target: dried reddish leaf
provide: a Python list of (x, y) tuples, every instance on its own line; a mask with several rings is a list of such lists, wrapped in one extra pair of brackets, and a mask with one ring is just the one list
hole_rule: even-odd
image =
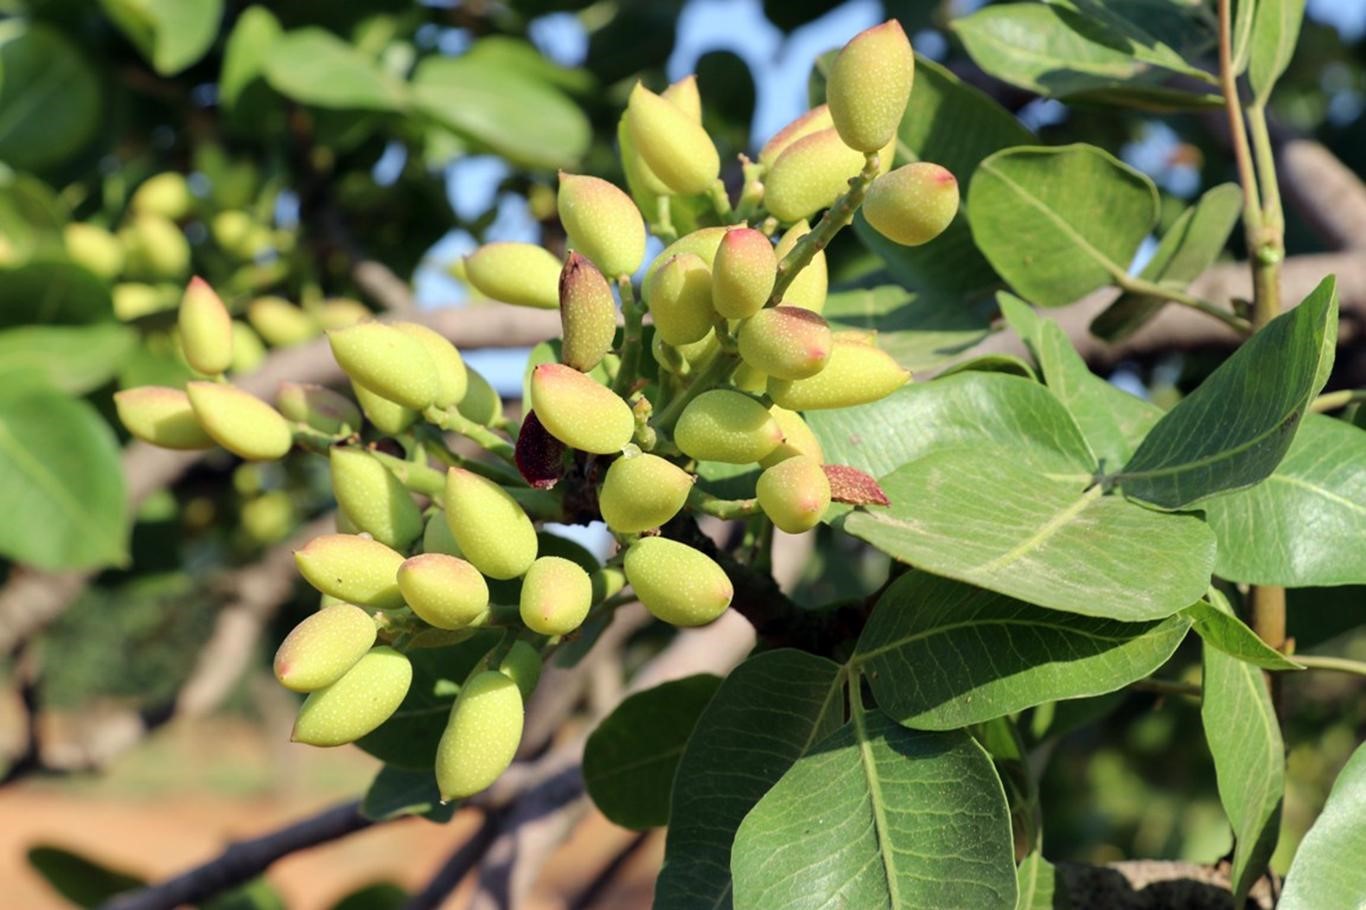
[(523, 421), (515, 447), (515, 462), (524, 479), (535, 489), (551, 490), (564, 475), (566, 446), (549, 434), (533, 412), (528, 412)]
[(846, 465), (833, 465), (827, 464), (822, 467), (830, 483), (832, 500), (838, 502), (857, 505), (890, 505), (890, 500), (875, 478), (860, 470)]

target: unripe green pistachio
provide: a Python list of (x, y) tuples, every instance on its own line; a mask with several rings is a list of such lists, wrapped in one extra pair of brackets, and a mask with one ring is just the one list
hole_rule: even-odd
[(382, 609), (394, 609), (403, 605), (403, 597), (397, 582), (396, 575), (405, 558), (393, 549), (371, 538), (350, 534), (332, 534), (316, 537), (293, 555), (302, 576), (317, 590), (350, 603)]
[(370, 453), (357, 448), (333, 447), (329, 454), (333, 490), (339, 507), (357, 528), (372, 535), (377, 541), (400, 550), (406, 549), (423, 531), (421, 514), (411, 495), (395, 475)]
[(592, 584), (588, 573), (576, 563), (558, 556), (541, 556), (533, 562), (522, 582), (520, 601), (520, 614), (523, 624), (532, 631), (549, 636), (567, 635), (581, 625), (592, 603)]
[(596, 454), (609, 454), (617, 452), (630, 441), (634, 433), (635, 421), (630, 405), (617, 394), (586, 375), (561, 364), (548, 363), (539, 365), (533, 370), (530, 383), (532, 408), (542, 424), (551, 435), (572, 448)]
[(336, 361), (354, 382), (387, 399), (408, 408), (420, 410), (434, 404), (438, 394), (437, 370), (423, 342), (392, 326), (373, 321), (330, 332), (328, 338)]
[(338, 680), (370, 650), (376, 639), (376, 624), (365, 611), (353, 605), (343, 603), (323, 609), (311, 615), (296, 626), (283, 641), (275, 655), (273, 667), (276, 678), (288, 689), (298, 692), (311, 692), (329, 685)]
[(720, 566), (705, 554), (684, 544), (661, 537), (648, 537), (631, 544), (624, 559), (625, 574), (639, 600), (654, 616), (673, 625), (687, 627), (704, 625), (718, 618), (729, 605), (733, 596), (732, 584)]
[(374, 314), (362, 302), (349, 298), (329, 298), (316, 305), (315, 312), (318, 321), (324, 330), (329, 331), (348, 327), (372, 318)]
[(489, 589), (483, 575), (464, 559), (442, 553), (425, 553), (408, 558), (398, 569), (397, 581), (406, 601), (415, 614), (432, 626), (442, 629), (458, 629), (481, 624), (488, 619)]
[(292, 446), (293, 438), (288, 422), (269, 405), (249, 393), (225, 383), (195, 381), (187, 384), (186, 390), (197, 419), (207, 432), (220, 446), (247, 460), (275, 460), (286, 454)]
[(214, 446), (214, 441), (199, 423), (186, 393), (179, 389), (155, 386), (147, 386), (118, 391), (113, 397), (121, 424), (136, 438), (162, 448), (184, 450), (206, 449)]
[(753, 395), (761, 395), (766, 393), (769, 376), (750, 363), (742, 360), (737, 366), (731, 377), (731, 383), (735, 388)]
[(714, 226), (700, 228), (681, 237), (664, 248), (646, 269), (644, 280), (647, 285), (654, 273), (664, 266), (672, 257), (684, 253), (691, 253), (699, 257), (709, 270), (712, 268), (717, 251), (729, 228)]
[(894, 18), (860, 33), (850, 40), (835, 58), (827, 78), (826, 94), (834, 124), (845, 144), (862, 152), (878, 151), (895, 137), (911, 93), (914, 73), (914, 54), (901, 26)]
[(318, 746), (336, 746), (353, 742), (378, 728), (399, 708), (411, 684), (413, 667), (406, 656), (388, 646), (378, 646), (370, 650), (336, 682), (309, 695), (301, 707), (291, 737), (293, 741)]
[(763, 233), (751, 228), (736, 228), (727, 232), (719, 245), (712, 268), (712, 300), (716, 312), (727, 319), (744, 319), (758, 312), (768, 300), (775, 284), (777, 261), (773, 246)]
[(870, 225), (888, 239), (905, 246), (916, 246), (932, 240), (946, 229), (957, 213), (959, 202), (959, 189), (955, 176), (942, 166), (928, 162), (916, 162), (897, 169), (874, 180), (868, 190), (863, 206), (864, 215)]
[(711, 273), (704, 261), (697, 255), (685, 252), (673, 256), (648, 278), (645, 288), (645, 298), (651, 313), (657, 336), (672, 345), (687, 345), (701, 340), (711, 332), (715, 323), (716, 313), (713, 307), (713, 289)]
[(191, 254), (187, 240), (179, 227), (173, 222), (161, 216), (150, 214), (138, 214), (118, 235), (128, 253), (128, 264), (141, 274), (155, 279), (173, 281), (182, 280), (190, 268)]
[(458, 557), (462, 555), (460, 550), (451, 532), (443, 511), (433, 513), (428, 519), (424, 531), (422, 545), (422, 552), (429, 554), (443, 554)]
[(618, 123), (617, 136), (622, 166), (628, 186), (636, 196), (653, 198), (672, 195), (672, 190), (653, 172), (640, 154), (632, 137), (627, 116), (624, 112)]
[(538, 543), (534, 526), (519, 504), (504, 490), (492, 481), (466, 470), (453, 467), (448, 471), (444, 495), (446, 517), (451, 533), (464, 557), (482, 573), (494, 579), (504, 580), (523, 575), (537, 556)]
[(232, 325), (233, 337), (233, 361), (230, 369), (236, 373), (249, 373), (256, 370), (267, 355), (267, 350), (259, 335), (244, 322), (234, 321)]
[(730, 389), (713, 389), (699, 395), (686, 406), (675, 428), (675, 444), (686, 454), (695, 459), (740, 464), (756, 462), (770, 454), (782, 441), (782, 432), (766, 408), (747, 395)]
[(140, 283), (125, 282), (117, 284), (112, 289), (112, 306), (115, 317), (121, 321), (127, 322), (176, 308), (179, 301), (179, 290), (171, 285), (152, 285)]
[(321, 326), (308, 312), (280, 297), (268, 296), (255, 299), (248, 306), (246, 314), (249, 323), (271, 346), (281, 347), (296, 345), (313, 339), (321, 333)]
[(660, 526), (671, 519), (682, 509), (693, 486), (693, 476), (658, 455), (642, 453), (618, 458), (609, 467), (599, 494), (599, 507), (604, 520), (613, 531), (623, 534), (636, 533)]
[(358, 383), (352, 382), (352, 390), (365, 417), (380, 431), (389, 435), (396, 435), (401, 433), (414, 423), (420, 415), (417, 411), (393, 402)]
[(604, 276), (589, 258), (577, 252), (570, 252), (561, 274), (559, 287), (562, 340), (561, 356), (566, 365), (585, 373), (596, 367), (612, 347), (616, 331), (616, 307), (610, 286)]
[(464, 260), (465, 275), (468, 283), (485, 296), (508, 304), (554, 310), (559, 304), (558, 287), (561, 264), (557, 258), (542, 247), (528, 243), (500, 242), (485, 244)]
[[(341, 511), (335, 511), (334, 518), (335, 529), (337, 533), (347, 535), (358, 535), (362, 531), (352, 523), (350, 519)], [(326, 598), (330, 595), (323, 595)], [(335, 598), (337, 601), (341, 598)]]
[(892, 357), (880, 349), (865, 342), (837, 337), (830, 359), (824, 370), (810, 378), (798, 380), (770, 380), (769, 393), (775, 403), (792, 410), (826, 409), (850, 407), (882, 399), (909, 381), (910, 375)]
[(284, 539), (297, 524), (297, 513), (291, 496), (284, 490), (273, 490), (242, 503), (239, 516), (242, 529), (252, 542), (264, 545), (273, 544)]
[[(822, 249), (816, 253), (802, 270), (797, 273), (784, 292), (782, 301), (784, 305), (800, 307), (817, 313), (821, 312), (825, 304), (828, 290), (828, 271), (825, 253)], [(807, 221), (803, 218), (792, 225), (776, 245), (775, 254), (780, 262), (811, 229)]]
[(784, 435), (784, 441), (769, 455), (760, 461), (760, 467), (768, 468), (797, 455), (808, 457), (823, 465), (825, 459), (820, 441), (798, 413), (774, 404), (770, 411)]
[(794, 380), (814, 376), (826, 367), (833, 348), (833, 336), (826, 321), (817, 314), (799, 307), (779, 306), (760, 310), (740, 325), (737, 348), (744, 361), (773, 378)]
[(756, 492), (759, 505), (776, 527), (788, 533), (799, 533), (809, 530), (818, 524), (831, 502), (831, 487), (819, 461), (803, 455), (798, 455), (764, 470), (756, 483)]
[(467, 370), (458, 349), (441, 334), (423, 325), (409, 322), (396, 322), (392, 327), (416, 340), (421, 344), (433, 366), (436, 385), (436, 396), (433, 402), (439, 408), (447, 408), (459, 402), (466, 393), (468, 385)]
[[(790, 145), (775, 161), (765, 179), (765, 204), (770, 213), (783, 222), (794, 222), (830, 206), (849, 189), (849, 181), (861, 173), (865, 163), (864, 154), (847, 146), (834, 129), (830, 128), (807, 135)], [(894, 143), (889, 143), (882, 151), (881, 171), (890, 166)]]
[(501, 420), (503, 415), (502, 400), (500, 396), (488, 381), (477, 371), (467, 366), (467, 388), (465, 396), (457, 403), (457, 410), (463, 416), (483, 426), (490, 426)]
[(559, 175), (558, 213), (572, 246), (588, 258), (606, 275), (614, 277), (633, 274), (644, 261), (646, 233), (643, 218), (630, 197), (610, 182), (596, 177), (570, 174), (561, 171)]
[(524, 716), (522, 695), (516, 682), (499, 671), (491, 670), (478, 673), (466, 682), (454, 703), (448, 723), (438, 745), (435, 767), (437, 782), (443, 800), (448, 801), (471, 796), (489, 787), (511, 764), (521, 740)]
[(240, 260), (249, 260), (268, 249), (271, 243), (270, 233), (264, 226), (257, 223), (248, 212), (238, 210), (225, 210), (214, 215), (210, 223), (210, 232), (216, 244), (224, 251)]
[(124, 250), (122, 244), (112, 233), (100, 226), (87, 223), (73, 222), (63, 226), (63, 240), (66, 251), (73, 261), (99, 277), (110, 281), (122, 272), (124, 265)]
[(177, 221), (188, 215), (193, 206), (193, 200), (186, 178), (181, 174), (173, 172), (162, 172), (149, 178), (142, 183), (133, 194), (130, 201), (130, 207), (137, 213), (150, 214)]
[(540, 677), (543, 663), (540, 653), (526, 641), (518, 640), (511, 647), (500, 663), (498, 671), (516, 683), (524, 703), (532, 696)]
[(801, 138), (826, 129), (832, 128), (834, 124), (828, 105), (823, 104), (802, 114), (773, 136), (760, 150), (758, 162), (766, 168), (771, 167), (781, 153)]
[(593, 588), (593, 599), (595, 603), (600, 603), (622, 591), (626, 584), (624, 572), (614, 567), (601, 567), (589, 573)]
[(630, 95), (626, 114), (627, 122), (635, 148), (653, 173), (675, 194), (692, 195), (707, 192), (719, 177), (720, 159), (714, 144), (702, 126), (679, 107), (637, 83)]
[(690, 74), (671, 84), (661, 93), (661, 97), (671, 102), (696, 123), (702, 123), (702, 106), (695, 74)]
[(304, 424), (327, 435), (340, 436), (358, 431), (361, 427), (361, 414), (356, 405), (339, 393), (320, 385), (283, 381), (279, 388), (276, 401), (278, 409), (287, 419)]
[(195, 276), (190, 281), (181, 300), (178, 316), (178, 326), (182, 348), (186, 359), (192, 368), (203, 374), (216, 375), (225, 372), (232, 363), (233, 333), (231, 317), (218, 295), (202, 278)]

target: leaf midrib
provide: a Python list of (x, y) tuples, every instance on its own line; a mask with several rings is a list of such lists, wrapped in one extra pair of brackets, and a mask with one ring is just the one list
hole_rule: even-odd
[(860, 762), (868, 786), (877, 840), (891, 907), (902, 907), (899, 890), (894, 853), (891, 846), (883, 800), (880, 778), (877, 772), (865, 721), (865, 710), (861, 704), (861, 686), (856, 675), (850, 687), (851, 714), (860, 755)]
[(1198, 459), (1182, 462), (1168, 467), (1143, 470), (1135, 472), (1122, 471), (1112, 478), (1122, 484), (1126, 480), (1144, 480), (1165, 477), (1215, 465), (1227, 459), (1235, 457), (1264, 442), (1281, 430), (1287, 422), (1298, 422), (1302, 415), (1304, 402), (1297, 409), (1281, 417), (1269, 429), (1238, 445), (1228, 449), (1224, 449)]
[(78, 528), (86, 522), (98, 524), (96, 517), (82, 508), (79, 501), (45, 465), (20, 443), (10, 430), (4, 420), (0, 418), (0, 454), (7, 455), (19, 468), (22, 475), (27, 467), (27, 473), (66, 514), (69, 521)]
[(1016, 620), (996, 619), (984, 621), (977, 617), (957, 623), (946, 624), (898, 639), (893, 642), (865, 651), (856, 652), (854, 659), (861, 663), (881, 654), (938, 635), (946, 634), (962, 628), (1000, 626), (1014, 626), (1046, 629), (1070, 635), (1108, 643), (1133, 641), (1145, 635), (1163, 621), (1154, 621), (1151, 627), (1136, 635), (1119, 635), (1112, 638), (1098, 633), (1080, 630), (1074, 626), (1034, 620)]

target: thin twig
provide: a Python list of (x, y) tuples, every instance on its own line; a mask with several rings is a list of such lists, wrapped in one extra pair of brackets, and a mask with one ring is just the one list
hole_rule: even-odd
[(1322, 656), (1295, 654), (1292, 659), (1307, 668), (1343, 672), (1362, 676), (1366, 676), (1366, 662), (1331, 656)]
[(436, 910), (483, 858), (494, 841), (500, 826), (501, 816), (497, 813), (487, 813), (474, 833), (456, 849), (421, 891), (411, 897), (404, 906), (405, 910)]
[(588, 885), (569, 905), (568, 910), (592, 910), (615, 882), (623, 870), (648, 842), (650, 831), (637, 832), (615, 855), (611, 860)]

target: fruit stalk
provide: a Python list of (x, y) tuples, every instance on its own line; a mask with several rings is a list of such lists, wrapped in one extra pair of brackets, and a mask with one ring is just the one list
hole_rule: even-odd
[(617, 281), (620, 292), (624, 324), (621, 361), (611, 389), (619, 395), (627, 396), (639, 373), (642, 344), (644, 306), (636, 297), (630, 276), (620, 276)]

